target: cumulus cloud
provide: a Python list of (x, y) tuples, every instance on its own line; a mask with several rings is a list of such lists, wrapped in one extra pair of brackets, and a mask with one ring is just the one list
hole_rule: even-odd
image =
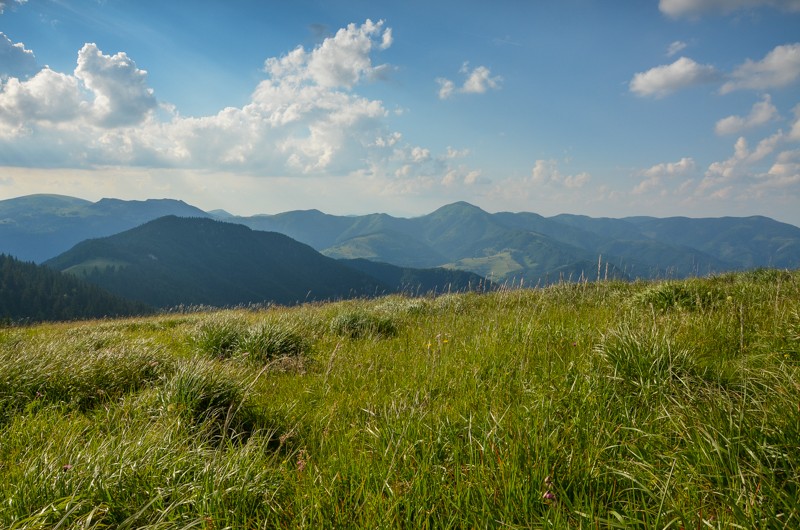
[(772, 103), (769, 95), (764, 95), (761, 101), (754, 104), (749, 114), (744, 117), (734, 115), (721, 119), (716, 123), (715, 130), (718, 135), (736, 134), (744, 130), (751, 129), (763, 125), (779, 118), (778, 112), (776, 108)]
[(683, 157), (678, 162), (662, 163), (653, 166), (643, 172), (643, 175), (647, 177), (669, 177), (685, 175), (695, 169), (695, 161), (690, 157)]
[(726, 94), (735, 90), (746, 89), (761, 90), (784, 87), (796, 81), (800, 75), (800, 43), (795, 43), (775, 47), (760, 61), (747, 60), (730, 74), (730, 80), (723, 84), (719, 93)]
[(444, 187), (461, 186), (472, 186), (481, 182), (482, 180), (482, 172), (479, 170), (470, 169), (462, 165), (455, 168), (449, 168), (442, 178), (441, 183)]
[(77, 64), (74, 74), (94, 96), (91, 108), (94, 120), (103, 126), (109, 127), (135, 124), (141, 122), (157, 104), (152, 89), (147, 86), (147, 72), (138, 68), (123, 51), (112, 56), (103, 54), (94, 43), (86, 43), (79, 52)]
[(800, 0), (660, 0), (659, 5), (661, 12), (673, 18), (686, 17), (695, 17), (705, 13), (711, 13), (716, 12), (726, 14), (738, 10), (765, 6), (777, 8), (786, 11), (800, 11)]
[[(360, 26), (351, 23), (345, 28), (340, 28), (333, 37), (326, 38), (321, 44), (308, 53), (301, 45), (282, 58), (269, 58), (265, 63), (265, 70), (274, 78), (280, 79), (286, 83), (298, 84), (305, 82), (328, 88), (341, 87), (351, 89), (363, 79), (377, 76), (385, 69), (385, 65), (372, 66), (370, 54), (374, 45), (383, 51), (393, 43), (391, 28), (384, 28), (384, 21), (373, 22), (368, 20)], [(380, 42), (375, 41), (379, 36)]]
[(461, 87), (457, 87), (453, 81), (442, 77), (435, 79), (439, 87), (438, 95), (440, 99), (447, 99), (455, 93), (476, 94), (482, 94), (490, 90), (498, 90), (501, 86), (502, 80), (502, 76), (492, 76), (491, 71), (486, 66), (478, 66), (470, 70), (469, 65), (466, 61), (459, 71), (467, 77)]
[(531, 183), (538, 185), (555, 185), (573, 189), (582, 187), (590, 181), (591, 177), (589, 173), (583, 172), (573, 175), (566, 175), (562, 174), (558, 167), (558, 162), (552, 159), (548, 160), (538, 159), (535, 163), (531, 171)]
[(653, 166), (645, 170), (640, 173), (643, 178), (632, 190), (633, 194), (638, 195), (662, 187), (664, 179), (673, 177), (686, 175), (694, 171), (696, 167), (694, 159), (690, 157), (684, 157), (677, 162), (661, 163)]
[[(374, 23), (368, 20), (363, 25), (350, 24), (309, 51), (300, 46), (283, 56), (265, 60), (266, 78), (256, 86), (247, 105), (226, 108), (211, 116), (183, 117), (171, 106), (159, 103), (147, 83), (147, 72), (139, 68), (124, 52), (106, 56), (95, 44), (86, 44), (78, 53), (77, 66), (72, 74), (60, 73), (46, 68), (29, 79), (11, 78), (0, 86), (0, 147), (14, 156), (29, 158), (9, 161), (21, 165), (35, 165), (42, 155), (58, 159), (61, 166), (84, 167), (125, 164), (134, 166), (233, 170), (272, 175), (343, 174), (378, 165), (376, 160), (388, 160), (401, 141), (401, 135), (388, 129), (386, 122), (388, 113), (381, 102), (354, 94), (355, 85), (374, 78), (384, 65), (375, 66), (370, 55), (393, 44), (391, 30), (381, 21)], [(424, 147), (409, 151), (420, 163), (433, 156)]]
[(787, 139), (781, 130), (760, 141), (754, 149), (750, 149), (744, 137), (739, 137), (734, 146), (734, 154), (727, 160), (711, 163), (703, 179), (695, 191), (700, 194), (715, 187), (735, 181), (741, 180), (758, 173), (754, 168), (776, 150), (779, 145)]
[(777, 157), (775, 162), (770, 168), (764, 178), (757, 185), (760, 189), (767, 188), (783, 188), (800, 185), (800, 149), (781, 152)]
[(649, 96), (660, 98), (670, 94), (682, 88), (716, 81), (720, 77), (718, 72), (712, 65), (702, 65), (686, 57), (681, 57), (671, 64), (658, 66), (644, 72), (636, 73), (630, 82), (629, 87), (631, 91), (638, 96), (644, 97)]
[(44, 68), (31, 78), (22, 82), (19, 78), (10, 78), (3, 85), (0, 94), (0, 136), (8, 135), (11, 130), (29, 130), (36, 123), (57, 124), (74, 120), (80, 115), (82, 101), (78, 80), (72, 76), (56, 72), (48, 68)]
[(146, 84), (146, 72), (139, 69), (123, 52), (112, 56), (105, 55), (93, 44), (87, 44), (79, 51), (77, 66), (73, 75), (61, 73), (45, 68), (29, 79), (9, 78), (0, 88), (0, 134), (8, 135), (10, 131), (33, 131), (38, 126), (46, 127), (71, 122), (76, 127), (91, 125), (105, 128), (137, 124), (143, 121), (157, 105), (153, 92)]
[(500, 89), (501, 76), (492, 76), (490, 70), (484, 66), (479, 66), (475, 68), (469, 73), (466, 62), (461, 72), (469, 74), (462, 88), (462, 92), (480, 94), (484, 93), (490, 89)]
[(25, 48), (24, 44), (12, 42), (9, 37), (0, 31), (0, 80), (6, 79), (11, 77), (22, 78), (26, 78), (35, 73), (39, 70), (35, 57), (32, 51)]

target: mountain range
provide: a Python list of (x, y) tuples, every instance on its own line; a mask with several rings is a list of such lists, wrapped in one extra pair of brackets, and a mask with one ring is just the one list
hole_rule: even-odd
[(547, 283), (567, 279), (610, 277), (627, 279), (681, 277), (757, 267), (795, 268), (800, 266), (800, 228), (765, 217), (671, 218), (640, 217), (598, 218), (568, 214), (546, 217), (530, 212), (489, 213), (464, 201), (446, 205), (429, 214), (412, 218), (401, 218), (379, 213), (359, 216), (336, 216), (313, 210), (241, 217), (222, 211), (206, 212), (178, 200), (123, 201), (108, 198), (94, 203), (69, 197), (42, 195), (0, 201), (0, 252), (39, 262), (50, 259), (86, 239), (111, 235), (165, 215), (218, 218), (259, 231), (278, 232), (305, 244), (329, 257), (344, 260), (362, 259), (408, 268), (442, 267), (470, 271), (498, 282)]
[(414, 267), (441, 266), (471, 271), (496, 281), (524, 280), (529, 283), (547, 283), (561, 279), (596, 278), (599, 264), (602, 277), (633, 278), (681, 277), (757, 267), (795, 268), (800, 266), (800, 228), (761, 216), (690, 219), (683, 217), (661, 218), (647, 217), (601, 218), (564, 214), (548, 218), (534, 213), (489, 213), (467, 203), (459, 202), (442, 207), (427, 215), (408, 219), (379, 214), (349, 217), (328, 215), (315, 210), (228, 219), (261, 230), (277, 231), (309, 244), (329, 256), (339, 258), (361, 258)]

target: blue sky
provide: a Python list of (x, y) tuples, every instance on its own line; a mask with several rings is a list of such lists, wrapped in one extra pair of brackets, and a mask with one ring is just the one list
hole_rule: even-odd
[(546, 215), (569, 213), (614, 217), (641, 215), (695, 217), (765, 215), (800, 226), (800, 0), (440, 1), (309, 1), (277, 2), (0, 0), (0, 200), (33, 193), (57, 193), (87, 198), (179, 198), (205, 209), (221, 208), (243, 215), (315, 208), (338, 215), (383, 212), (405, 216), (421, 215), (450, 202), (465, 200), (490, 211), (531, 211)]

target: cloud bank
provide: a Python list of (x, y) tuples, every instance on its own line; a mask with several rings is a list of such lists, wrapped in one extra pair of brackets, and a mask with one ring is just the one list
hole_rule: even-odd
[[(0, 85), (0, 145), (10, 156), (6, 163), (23, 166), (52, 163), (68, 167), (87, 167), (114, 165), (175, 168), (234, 169), (263, 174), (304, 174), (322, 170), (347, 171), (385, 149), (376, 139), (389, 135), (385, 121), (387, 112), (380, 101), (360, 97), (352, 92), (358, 84), (377, 77), (386, 66), (372, 64), (371, 54), (392, 46), (392, 31), (382, 23), (368, 20), (360, 25), (350, 24), (310, 51), (299, 46), (284, 56), (266, 59), (263, 67), (267, 77), (256, 86), (247, 105), (240, 108), (226, 108), (214, 115), (196, 118), (181, 116), (171, 105), (159, 101), (147, 82), (147, 74), (126, 53), (106, 54), (96, 45), (88, 42), (79, 50), (74, 72), (64, 73), (45, 68), (26, 79), (18, 66)], [(31, 65), (23, 46), (14, 45), (4, 35), (0, 45), (20, 58), (16, 63)]]

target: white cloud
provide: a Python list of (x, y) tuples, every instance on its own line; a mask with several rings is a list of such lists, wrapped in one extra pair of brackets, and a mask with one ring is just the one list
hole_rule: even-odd
[(794, 107), (793, 112), (795, 116), (795, 120), (792, 124), (792, 127), (789, 134), (790, 139), (797, 141), (800, 141), (800, 103)]
[(459, 150), (452, 147), (448, 145), (446, 153), (446, 158), (450, 159), (459, 158), (467, 157), (470, 153), (469, 149), (463, 149)]
[(455, 86), (453, 82), (447, 79), (443, 78), (437, 78), (436, 81), (439, 85), (438, 97), (441, 99), (447, 99), (452, 96), (455, 91)]
[(484, 93), (490, 89), (499, 89), (502, 78), (498, 76), (492, 77), (489, 69), (483, 66), (478, 66), (470, 72), (468, 77), (464, 83), (462, 90), (462, 92), (480, 94)]
[(660, 0), (659, 5), (661, 12), (669, 16), (676, 18), (688, 16), (693, 17), (709, 12), (729, 13), (737, 10), (767, 6), (789, 11), (800, 11), (800, 0)]
[(373, 66), (370, 55), (376, 38), (380, 37), (379, 49), (384, 50), (393, 43), (391, 28), (383, 29), (384, 21), (373, 22), (369, 19), (361, 26), (351, 23), (345, 28), (339, 29), (335, 35), (326, 39), (312, 51), (308, 52), (300, 45), (282, 58), (270, 58), (265, 63), (265, 70), (274, 78), (278, 78), (286, 83), (297, 84), (309, 82), (322, 87), (331, 88), (341, 87), (351, 89), (363, 79), (378, 76), (386, 65)]
[(745, 138), (741, 137), (735, 142), (733, 155), (727, 160), (711, 163), (703, 179), (697, 187), (696, 193), (701, 194), (708, 190), (725, 183), (736, 181), (746, 180), (758, 174), (756, 167), (770, 155), (787, 138), (781, 130), (760, 141), (754, 150), (750, 149)]
[(760, 188), (768, 187), (773, 188), (783, 188), (796, 185), (800, 185), (800, 149), (781, 152), (763, 180), (759, 184)]
[[(350, 24), (310, 51), (298, 46), (283, 57), (269, 59), (264, 63), (268, 78), (259, 83), (246, 106), (226, 108), (211, 116), (183, 117), (173, 108), (164, 104), (159, 107), (152, 90), (147, 85), (147, 74), (124, 53), (104, 55), (93, 43), (81, 48), (73, 76), (44, 69), (28, 80), (11, 78), (0, 86), (0, 149), (11, 154), (7, 163), (36, 166), (42, 156), (65, 167), (93, 167), (104, 165), (189, 168), (224, 171), (235, 170), (261, 175), (342, 174), (376, 165), (376, 160), (387, 159), (402, 137), (386, 127), (387, 111), (380, 101), (361, 97), (351, 91), (356, 84), (375, 77), (378, 67), (373, 66), (370, 53), (392, 45), (391, 30), (369, 20), (361, 25)], [(420, 147), (416, 158), (425, 158), (425, 150)]]
[(414, 162), (418, 163), (430, 160), (431, 156), (429, 149), (420, 147), (414, 147), (411, 151), (411, 157)]
[(20, 43), (13, 43), (8, 36), (0, 31), (0, 80), (12, 77), (21, 78), (25, 78), (36, 73), (39, 69), (34, 55), (32, 51), (25, 48), (24, 44)]
[(668, 47), (666, 55), (669, 57), (671, 57), (675, 55), (687, 47), (686, 43), (682, 41), (673, 41)]
[(591, 180), (591, 176), (588, 172), (583, 172), (573, 175), (566, 175), (562, 174), (558, 167), (558, 161), (551, 159), (547, 160), (539, 159), (535, 163), (531, 171), (531, 182), (536, 185), (540, 185), (561, 186), (573, 189), (582, 187)]
[(683, 157), (678, 162), (670, 163), (661, 163), (653, 166), (643, 172), (643, 175), (647, 177), (670, 177), (684, 175), (694, 170), (695, 168), (695, 161), (690, 157)]
[(502, 81), (502, 76), (492, 76), (490, 70), (484, 66), (478, 66), (470, 71), (469, 65), (466, 61), (460, 69), (460, 73), (465, 74), (466, 78), (462, 86), (458, 89), (454, 82), (448, 79), (440, 77), (435, 80), (439, 86), (438, 95), (440, 99), (447, 99), (455, 93), (476, 94), (481, 94), (485, 93), (489, 90), (496, 90), (500, 89)]
[(715, 81), (720, 77), (717, 71), (712, 65), (701, 65), (686, 57), (681, 57), (671, 64), (655, 67), (645, 72), (636, 73), (628, 86), (632, 92), (639, 96), (651, 96), (660, 98), (670, 94), (682, 88)]
[(775, 47), (760, 61), (747, 60), (742, 65), (738, 66), (730, 76), (730, 80), (721, 86), (720, 93), (726, 94), (735, 90), (745, 89), (762, 90), (784, 87), (796, 81), (800, 75), (800, 43), (795, 43)]
[(772, 103), (769, 94), (763, 96), (762, 101), (755, 103), (747, 117), (743, 117), (734, 115), (721, 119), (716, 123), (715, 130), (718, 135), (736, 134), (744, 130), (751, 129), (770, 122), (779, 118), (778, 111)]
[(78, 80), (72, 76), (56, 72), (48, 68), (44, 68), (31, 78), (22, 82), (19, 78), (11, 78), (1, 85), (0, 98), (0, 137), (9, 135), (11, 131), (29, 131), (32, 126), (38, 123), (57, 124), (74, 120), (80, 116), (82, 101)]
[(460, 186), (473, 186), (482, 182), (482, 172), (479, 170), (470, 169), (465, 166), (460, 166), (455, 168), (450, 168), (444, 175), (441, 181), (441, 185), (445, 187)]
[(133, 125), (141, 122), (157, 105), (152, 89), (147, 86), (147, 72), (138, 68), (123, 51), (112, 56), (105, 55), (92, 43), (86, 43), (79, 52), (77, 65), (74, 74), (94, 96), (91, 109), (94, 119), (98, 124), (108, 127)]
[[(87, 44), (80, 50), (74, 75), (61, 73), (45, 68), (29, 79), (9, 78), (0, 88), (0, 129), (7, 137), (11, 131), (34, 133), (38, 127), (51, 128), (56, 124), (62, 127), (70, 123), (78, 130), (83, 126), (116, 127), (141, 123), (158, 106), (152, 90), (146, 85), (147, 72), (139, 69), (123, 52), (112, 56), (105, 55), (93, 44)], [(78, 140), (71, 136), (67, 141)]]
[(659, 189), (663, 187), (663, 178), (668, 178), (687, 175), (695, 170), (696, 166), (694, 159), (690, 157), (684, 157), (677, 162), (661, 163), (653, 166), (641, 172), (643, 180), (636, 185), (632, 191), (633, 194), (638, 195), (642, 194), (654, 189)]

